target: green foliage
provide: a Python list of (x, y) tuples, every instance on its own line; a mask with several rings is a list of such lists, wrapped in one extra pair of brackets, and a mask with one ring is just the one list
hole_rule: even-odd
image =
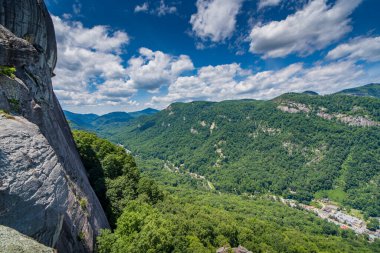
[[(83, 131), (74, 131), (73, 136), (85, 167), (88, 174), (89, 180), (103, 207), (112, 226), (114, 226), (117, 218), (121, 215), (122, 211), (129, 201), (137, 198), (140, 192), (145, 193), (144, 191), (139, 190), (140, 174), (133, 157), (125, 152), (124, 148), (116, 145), (106, 140), (99, 138), (94, 134)], [(143, 189), (150, 194), (144, 194), (144, 197), (147, 197), (147, 201), (155, 202), (162, 198), (162, 194), (158, 188), (154, 181), (150, 181), (150, 190)], [(82, 209), (85, 210), (82, 206), (83, 198), (80, 202)], [(142, 180), (142, 184), (145, 182)]]
[(12, 66), (0, 66), (0, 75), (4, 75), (9, 77), (13, 79), (17, 76), (15, 76), (16, 70), (16, 68)]
[[(206, 177), (219, 191), (243, 194), (272, 193), (299, 200), (306, 203), (313, 199), (316, 193), (323, 192), (343, 205), (360, 210), (370, 216), (380, 216), (380, 127), (364, 127), (350, 126), (337, 120), (327, 120), (317, 115), (321, 108), (330, 114), (341, 114), (365, 117), (380, 122), (380, 100), (375, 98), (359, 97), (342, 95), (316, 96), (301, 94), (286, 94), (272, 101), (262, 101), (246, 100), (215, 103), (209, 102), (177, 103), (154, 115), (137, 119), (121, 125), (97, 129), (99, 134), (112, 140), (122, 143), (140, 157), (144, 162), (169, 161), (184, 171), (198, 174)], [(198, 188), (200, 182), (195, 180), (183, 182), (176, 179), (171, 180), (170, 172), (161, 175), (151, 166), (147, 166), (149, 175), (171, 185), (184, 183)], [(309, 113), (286, 113), (276, 108), (279, 104), (288, 101), (307, 105), (311, 108)]]
[(349, 89), (344, 90), (340, 92), (339, 93), (339, 94), (343, 94), (359, 96), (370, 96), (380, 98), (380, 84), (369, 84), (360, 87)]
[(380, 229), (380, 223), (378, 219), (372, 218), (371, 218), (367, 224), (367, 228), (372, 231), (377, 231), (375, 230)]
[(342, 203), (347, 200), (346, 193), (342, 189), (339, 188), (332, 190), (327, 190), (315, 193), (315, 197), (319, 199), (324, 198), (328, 198), (333, 201), (337, 202)]
[[(213, 252), (221, 246), (235, 247), (242, 245), (254, 252), (378, 252), (380, 242), (369, 243), (366, 238), (327, 222), (308, 212), (288, 207), (267, 197), (267, 192), (284, 195), (305, 202), (309, 201), (316, 195), (331, 196), (352, 207), (363, 210), (372, 217), (380, 211), (379, 190), (380, 132), (378, 127), (361, 128), (349, 126), (337, 121), (328, 121), (311, 113), (307, 115), (302, 113), (294, 114), (284, 113), (276, 109), (280, 100), (290, 100), (300, 103), (308, 102), (316, 107), (325, 107), (331, 113), (351, 113), (356, 116), (359, 111), (351, 112), (354, 105), (374, 120), (379, 120), (380, 101), (373, 99), (339, 96), (325, 97), (287, 94), (274, 101), (265, 102), (248, 100), (217, 103), (199, 102), (184, 104), (178, 103), (157, 114), (99, 130), (101, 134), (116, 142), (121, 142), (138, 155), (138, 161), (143, 171), (141, 176), (133, 157), (125, 152), (124, 148), (86, 132), (74, 130), (74, 136), (91, 183), (100, 199), (114, 230), (103, 230), (97, 241), (99, 253), (192, 252)], [(195, 190), (204, 188), (208, 179), (216, 186), (209, 192)], [(150, 177), (158, 180), (166, 190), (165, 195)], [(190, 173), (206, 176), (206, 179), (200, 179)], [(173, 168), (164, 167), (169, 162), (174, 164)], [(237, 193), (243, 196), (232, 195), (225, 192)]]
[(85, 239), (85, 235), (84, 232), (81, 231), (78, 235), (78, 239), (79, 241), (83, 241)]
[(138, 194), (144, 198), (148, 203), (155, 204), (160, 201), (162, 201), (164, 197), (162, 192), (159, 188), (157, 184), (152, 180), (144, 177), (139, 181), (138, 190)]
[(122, 175), (123, 173), (123, 167), (125, 156), (122, 155), (110, 154), (106, 156), (102, 162), (102, 166), (104, 171), (105, 176), (109, 178), (114, 179)]
[(87, 211), (87, 208), (88, 202), (86, 198), (81, 198), (79, 201), (80, 206), (83, 211)]
[(369, 244), (364, 237), (357, 236), (351, 231), (342, 231), (335, 225), (322, 220), (312, 214), (303, 212), (266, 199), (249, 200), (226, 194), (209, 194), (192, 190), (175, 192), (153, 206), (139, 200), (130, 201), (127, 205), (117, 222), (117, 227), (114, 233), (105, 230), (98, 239), (99, 253), (129, 252), (133, 253), (158, 252), (183, 252), (187, 253), (200, 252), (214, 252), (218, 248), (224, 245), (238, 246), (243, 245), (253, 252), (376, 252), (378, 246)]

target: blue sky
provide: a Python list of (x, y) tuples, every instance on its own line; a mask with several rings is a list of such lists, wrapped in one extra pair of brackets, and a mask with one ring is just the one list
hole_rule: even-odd
[(312, 90), (325, 94), (372, 82), (380, 82), (380, 20), (378, 16), (380, 5), (378, 0), (214, 0), (131, 0), (127, 1), (73, 0), (46, 0), (56, 28), (59, 58), (53, 81), (54, 89), (64, 109), (76, 112), (101, 114), (113, 111), (134, 111), (149, 107), (162, 109), (172, 102), (202, 100), (219, 101), (229, 99), (270, 99), (286, 92), (297, 92)]

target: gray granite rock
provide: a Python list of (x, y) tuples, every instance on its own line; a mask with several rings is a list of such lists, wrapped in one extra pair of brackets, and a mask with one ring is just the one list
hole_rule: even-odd
[[(53, 91), (51, 79), (55, 64), (56, 51), (53, 25), (43, 2), (39, 0), (0, 0), (0, 23), (6, 27), (0, 27), (0, 64), (13, 65), (17, 68), (16, 79), (0, 75), (0, 110), (8, 111), (10, 115), (2, 115), (0, 121), (0, 224), (13, 228), (47, 246), (58, 249), (59, 252), (93, 252), (95, 243), (95, 239), (100, 229), (110, 227), (100, 204), (89, 183), (63, 112)], [(32, 34), (34, 39), (23, 39), (25, 34)], [(85, 208), (80, 207), (81, 200), (87, 203)]]
[(0, 65), (5, 66), (10, 65), (19, 66), (23, 66), (38, 59), (38, 55), (37, 51), (31, 44), (24, 40), (14, 36), (12, 33), (1, 25), (0, 26)]
[(0, 253), (52, 253), (56, 252), (53, 249), (49, 248), (22, 234), (13, 229), (0, 225)]
[(0, 0), (0, 23), (18, 37), (28, 41), (38, 49), (46, 54), (47, 63), (52, 71), (55, 67), (57, 59), (57, 47), (53, 23), (49, 13), (43, 1), (44, 0)]

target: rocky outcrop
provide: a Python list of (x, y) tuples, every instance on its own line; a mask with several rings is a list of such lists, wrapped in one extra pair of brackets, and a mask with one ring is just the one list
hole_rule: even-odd
[(301, 113), (301, 112), (305, 113), (309, 113), (311, 110), (308, 106), (300, 103), (291, 102), (287, 102), (289, 103), (279, 105), (277, 108), (278, 109), (284, 112), (293, 113)]
[(220, 248), (216, 250), (216, 253), (231, 253), (229, 252), (236, 253), (251, 253), (253, 252), (248, 250), (242, 246), (239, 245), (237, 248), (232, 248), (228, 246), (225, 246)]
[(13, 228), (47, 246), (58, 249), (58, 252), (90, 252), (94, 250), (95, 238), (101, 228), (105, 228), (109, 226), (101, 206), (89, 183), (63, 112), (54, 94), (51, 81), (57, 54), (53, 24), (42, 0), (0, 0), (0, 66), (15, 66), (17, 70), (15, 74), (16, 78), (0, 75), (0, 111), (0, 141), (0, 224)]
[[(380, 126), (380, 122), (375, 121), (368, 118), (364, 116), (356, 115), (357, 116), (348, 115), (341, 113), (334, 113), (330, 114), (326, 112), (328, 109), (320, 107), (318, 109), (314, 109), (307, 105), (299, 103), (289, 101), (285, 103), (284, 102), (277, 106), (277, 109), (287, 113), (315, 113), (317, 116), (327, 120), (336, 120), (345, 124), (352, 126), (363, 127), (367, 127)], [(355, 108), (352, 110), (355, 111)]]
[(34, 253), (54, 253), (54, 250), (43, 245), (24, 235), (20, 233), (13, 229), (0, 225), (0, 253), (29, 253), (33, 252)]

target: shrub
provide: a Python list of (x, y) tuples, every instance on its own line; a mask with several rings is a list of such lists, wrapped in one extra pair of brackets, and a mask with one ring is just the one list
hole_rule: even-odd
[(9, 77), (13, 79), (15, 78), (15, 76), (16, 68), (12, 66), (0, 66), (0, 75), (4, 75)]
[(375, 218), (371, 218), (367, 224), (367, 229), (372, 230), (370, 231), (375, 231), (380, 228), (380, 224), (379, 220)]
[(83, 211), (86, 211), (87, 209), (87, 205), (88, 203), (86, 198), (81, 198), (79, 201), (80, 206)]
[(79, 232), (78, 236), (78, 240), (81, 241), (83, 241), (85, 239), (85, 235), (83, 231), (82, 231), (80, 232)]

